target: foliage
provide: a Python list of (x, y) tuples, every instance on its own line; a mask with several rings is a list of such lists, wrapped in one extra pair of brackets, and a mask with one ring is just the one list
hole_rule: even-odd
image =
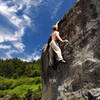
[[(41, 96), (42, 80), (40, 74), (41, 74), (40, 71), (40, 59), (36, 61), (29, 62), (25, 62), (17, 58), (13, 58), (15, 59), (0, 60), (0, 100), (2, 100), (2, 98), (8, 96), (9, 94), (10, 99), (8, 100), (41, 100)], [(31, 99), (27, 99), (28, 96)]]
[(17, 58), (12, 59), (0, 60), (0, 76), (2, 76), (8, 78), (14, 78), (15, 79), (20, 77), (23, 76), (33, 77), (40, 76), (40, 59), (36, 61), (30, 62), (25, 62)]
[(18, 79), (9, 79), (1, 77), (0, 78), (0, 97), (4, 96), (6, 93), (9, 93), (9, 95), (14, 95), (15, 94), (20, 97), (23, 98), (26, 93), (27, 93), (29, 89), (32, 89), (32, 91), (40, 90), (39, 91), (41, 94), (41, 87), (42, 89), (41, 81), (41, 77), (30, 78), (26, 77), (22, 77)]

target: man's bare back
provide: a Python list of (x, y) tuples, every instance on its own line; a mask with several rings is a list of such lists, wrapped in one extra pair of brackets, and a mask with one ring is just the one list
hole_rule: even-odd
[(64, 39), (63, 41), (59, 35), (59, 32), (58, 31), (54, 31), (51, 35), (52, 40), (58, 40), (62, 42), (64, 42)]
[(57, 40), (58, 39), (57, 36), (59, 33), (58, 31), (54, 31), (51, 35), (52, 40)]

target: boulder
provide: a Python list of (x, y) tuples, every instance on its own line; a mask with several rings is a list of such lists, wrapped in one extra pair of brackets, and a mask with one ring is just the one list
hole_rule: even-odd
[[(64, 64), (56, 61), (56, 55), (55, 52), (53, 58), (54, 64), (51, 66), (49, 66), (49, 48), (48, 44), (45, 45), (42, 50), (41, 65), (41, 69), (43, 81), (42, 82), (43, 86), (42, 93), (42, 100), (99, 100), (100, 98), (99, 94), (100, 94), (99, 88), (100, 86), (100, 0), (79, 0), (64, 16), (59, 22), (58, 24), (60, 35), (62, 39), (68, 39), (69, 43), (68, 44), (64, 43), (62, 43), (58, 41), (59, 47), (61, 48), (62, 54), (67, 63)], [(95, 89), (95, 94), (94, 92)]]

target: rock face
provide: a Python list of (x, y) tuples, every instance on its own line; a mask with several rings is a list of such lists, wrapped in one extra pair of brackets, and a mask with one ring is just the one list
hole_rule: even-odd
[(56, 56), (54, 53), (54, 62), (55, 62), (53, 66), (49, 66), (49, 49), (47, 43), (43, 48), (42, 53), (41, 68), (43, 81), (42, 100), (100, 100), (100, 0), (80, 0), (74, 5), (72, 9), (70, 9), (68, 13), (64, 15), (64, 16), (60, 21), (58, 24), (59, 28), (60, 36), (64, 39), (68, 39), (70, 43), (69, 44), (63, 43), (58, 42), (62, 52), (64, 59), (68, 62), (65, 64), (63, 64), (56, 61)]

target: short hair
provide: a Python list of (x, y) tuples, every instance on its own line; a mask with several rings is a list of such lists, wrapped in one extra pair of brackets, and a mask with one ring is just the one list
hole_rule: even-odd
[(58, 30), (58, 29), (57, 25), (53, 25), (52, 28), (53, 31)]

